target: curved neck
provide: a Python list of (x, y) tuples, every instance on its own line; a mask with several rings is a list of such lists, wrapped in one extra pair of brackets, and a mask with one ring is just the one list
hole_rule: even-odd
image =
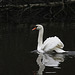
[(43, 34), (44, 30), (43, 27), (39, 30), (38, 41), (38, 46), (41, 46), (43, 42)]

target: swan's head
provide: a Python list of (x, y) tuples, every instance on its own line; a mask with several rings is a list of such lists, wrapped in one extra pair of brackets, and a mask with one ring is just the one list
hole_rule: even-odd
[(42, 25), (38, 24), (31, 30), (40, 30), (44, 27)]

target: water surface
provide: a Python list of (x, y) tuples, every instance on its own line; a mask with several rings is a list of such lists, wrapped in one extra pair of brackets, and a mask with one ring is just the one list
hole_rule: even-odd
[[(39, 55), (36, 53), (31, 53), (31, 51), (35, 50), (37, 47), (37, 39), (38, 31), (33, 31), (31, 30), (33, 25), (36, 25), (34, 24), (28, 24), (15, 26), (9, 27), (11, 26), (6, 27), (6, 28), (2, 26), (2, 28), (0, 36), (1, 41), (0, 56), (1, 60), (0, 58), (0, 75), (2, 74), (3, 75), (36, 75), (38, 73), (40, 75), (40, 71), (41, 71), (42, 75), (74, 75), (75, 73), (75, 52), (73, 52), (71, 51), (75, 51), (75, 34), (74, 36), (75, 31), (74, 27), (70, 26), (69, 28), (70, 24), (65, 25), (62, 23), (42, 23), (44, 26), (45, 31), (44, 32), (44, 41), (47, 37), (51, 36), (49, 37), (53, 36), (57, 36), (61, 39), (64, 44), (65, 45), (64, 50), (69, 51), (70, 51), (70, 53), (68, 54), (47, 54), (43, 55), (44, 59), (42, 59), (40, 55)], [(40, 62), (41, 63), (41, 58), (45, 65), (40, 64), (42, 65), (42, 70), (40, 70), (39, 64), (38, 59)], [(45, 62), (44, 60), (48, 60), (50, 62)], [(46, 58), (48, 59), (45, 59)]]

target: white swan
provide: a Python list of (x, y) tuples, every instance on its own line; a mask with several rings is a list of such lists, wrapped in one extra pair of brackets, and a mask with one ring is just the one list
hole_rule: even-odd
[(64, 45), (61, 41), (57, 36), (47, 38), (43, 43), (43, 35), (44, 29), (42, 25), (38, 24), (37, 23), (36, 27), (35, 27), (31, 30), (35, 30), (35, 29), (39, 30), (38, 40), (38, 44), (37, 49), (40, 53), (45, 53), (46, 52), (55, 50), (57, 53), (60, 53), (67, 52), (62, 49), (64, 46)]

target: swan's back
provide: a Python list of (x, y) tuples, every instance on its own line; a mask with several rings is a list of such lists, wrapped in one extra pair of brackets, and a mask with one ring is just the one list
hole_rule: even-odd
[(45, 51), (48, 51), (54, 49), (55, 47), (59, 48), (63, 48), (64, 46), (64, 45), (59, 38), (55, 36), (56, 37), (50, 37), (45, 40), (43, 44), (41, 49)]

